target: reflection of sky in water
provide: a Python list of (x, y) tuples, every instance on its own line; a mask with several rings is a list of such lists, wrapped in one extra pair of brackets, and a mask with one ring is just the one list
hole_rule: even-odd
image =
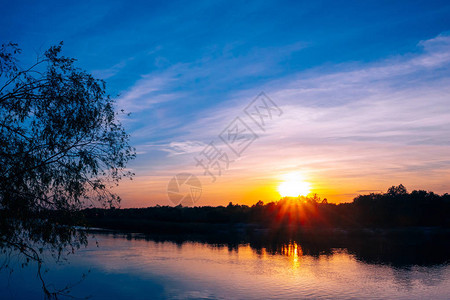
[[(162, 243), (140, 240), (129, 240), (98, 235), (100, 247), (96, 248), (93, 242), (89, 247), (81, 250), (66, 263), (61, 265), (52, 265), (50, 272), (46, 274), (49, 282), (61, 288), (68, 283), (78, 281), (85, 272), (91, 270), (86, 279), (80, 284), (73, 288), (73, 296), (94, 296), (93, 299), (108, 299), (115, 298), (138, 299), (146, 298), (155, 299), (167, 298), (176, 299), (218, 299), (317, 298), (337, 297), (342, 298), (356, 298), (367, 297), (375, 299), (388, 298), (406, 299), (421, 298), (445, 299), (450, 292), (450, 267), (446, 266), (395, 268), (389, 266), (363, 263), (344, 251), (337, 250), (331, 255), (320, 255), (316, 257), (303, 254), (302, 247), (294, 242), (269, 251), (264, 248), (256, 250), (247, 245), (236, 247), (214, 247), (206, 244), (189, 242), (179, 245), (169, 242)], [(4, 291), (1, 297), (20, 299), (43, 298), (33, 267), (15, 271), (11, 276), (1, 273), (0, 289)]]

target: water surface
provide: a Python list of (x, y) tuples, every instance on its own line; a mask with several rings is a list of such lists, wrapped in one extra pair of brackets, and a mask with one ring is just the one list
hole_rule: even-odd
[[(450, 294), (450, 266), (446, 258), (439, 257), (429, 260), (421, 260), (414, 256), (406, 261), (384, 250), (378, 256), (371, 253), (369, 244), (361, 248), (344, 247), (334, 248), (314, 247), (293, 241), (268, 245), (237, 243), (213, 244), (204, 242), (186, 241), (180, 242), (162, 241), (115, 234), (96, 234), (99, 248), (92, 242), (85, 248), (78, 250), (66, 263), (49, 265), (49, 272), (45, 274), (47, 282), (59, 287), (79, 281), (83, 274), (89, 272), (85, 279), (71, 289), (71, 295), (79, 297), (90, 296), (94, 299), (288, 299), (358, 299), (362, 298), (375, 299), (447, 299)], [(34, 268), (30, 267), (16, 269), (10, 276), (3, 271), (0, 276), (1, 299), (43, 299)], [(418, 249), (411, 253), (421, 253)], [(412, 257), (406, 253), (404, 257)]]

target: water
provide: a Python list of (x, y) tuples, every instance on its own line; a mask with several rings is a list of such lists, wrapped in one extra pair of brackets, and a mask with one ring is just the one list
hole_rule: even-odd
[[(61, 288), (67, 284), (79, 281), (83, 273), (89, 272), (83, 281), (71, 288), (71, 295), (78, 297), (90, 296), (94, 299), (302, 299), (426, 299), (450, 299), (450, 267), (447, 254), (431, 249), (425, 254), (418, 248), (414, 250), (409, 247), (386, 252), (385, 245), (380, 248), (378, 244), (335, 248), (305, 245), (297, 242), (264, 244), (227, 243), (223, 244), (187, 241), (182, 242), (158, 241), (121, 235), (101, 234), (96, 236), (100, 247), (93, 243), (71, 256), (68, 262), (61, 264), (49, 264), (50, 271), (45, 274), (47, 282)], [(0, 274), (0, 299), (42, 299), (43, 295), (36, 277), (36, 269), (31, 266), (22, 269), (17, 267), (11, 275), (4, 272)], [(410, 253), (432, 256), (423, 260)], [(384, 248), (382, 252), (371, 250)], [(408, 254), (405, 249), (413, 250)]]

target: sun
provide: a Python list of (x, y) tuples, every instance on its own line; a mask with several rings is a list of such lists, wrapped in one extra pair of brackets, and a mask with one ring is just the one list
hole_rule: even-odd
[(309, 194), (310, 192), (311, 186), (308, 182), (304, 181), (302, 177), (298, 175), (292, 174), (284, 175), (285, 179), (278, 187), (278, 191), (279, 193), (282, 197), (292, 197), (305, 196)]

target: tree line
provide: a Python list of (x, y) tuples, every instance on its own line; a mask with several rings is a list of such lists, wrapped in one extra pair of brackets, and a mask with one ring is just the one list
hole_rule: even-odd
[(316, 195), (312, 197), (283, 198), (278, 201), (265, 204), (261, 201), (251, 206), (230, 203), (226, 206), (181, 207), (159, 206), (144, 208), (118, 209), (109, 209), (91, 208), (83, 211), (86, 225), (97, 227), (145, 232), (198, 232), (216, 230), (227, 230), (227, 225), (232, 225), (236, 228), (243, 224), (260, 228), (374, 228), (411, 227), (448, 227), (450, 223), (450, 194), (441, 195), (421, 190), (415, 190), (409, 193), (403, 185), (393, 186), (385, 193), (373, 193), (358, 196), (349, 203), (334, 204), (322, 199)]

